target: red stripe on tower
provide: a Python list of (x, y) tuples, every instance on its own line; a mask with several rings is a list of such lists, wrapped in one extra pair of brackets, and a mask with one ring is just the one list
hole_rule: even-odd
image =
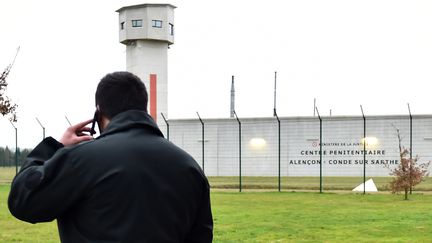
[(156, 123), (157, 121), (157, 75), (155, 74), (150, 74), (150, 114), (154, 120)]

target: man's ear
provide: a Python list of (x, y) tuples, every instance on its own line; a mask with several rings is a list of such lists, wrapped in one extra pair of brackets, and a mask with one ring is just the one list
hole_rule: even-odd
[(99, 112), (99, 117), (98, 124), (100, 133), (102, 133), (106, 128), (110, 122), (110, 119), (101, 112)]

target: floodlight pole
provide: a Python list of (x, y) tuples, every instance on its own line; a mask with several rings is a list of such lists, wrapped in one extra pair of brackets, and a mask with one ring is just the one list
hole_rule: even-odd
[(364, 189), (363, 194), (366, 194), (366, 188), (365, 184), (366, 180), (366, 119), (363, 110), (362, 105), (360, 105), (361, 110), (363, 119), (363, 187)]
[(204, 123), (200, 116), (198, 112), (196, 112), (201, 123), (202, 127), (202, 168), (203, 172), (205, 172), (204, 167), (205, 169), (204, 164), (205, 166), (204, 160), (205, 156), (204, 158)]
[(13, 123), (13, 122), (9, 120), (12, 126), (14, 127), (15, 131), (15, 159), (16, 175), (18, 172), (18, 150), (17, 135), (17, 128)]
[[(411, 171), (412, 167), (411, 169), (412, 155), (412, 116), (409, 103), (407, 103), (408, 107), (409, 114), (410, 120), (410, 169), (409, 167), (410, 171), (410, 182), (411, 180)], [(410, 184), (410, 194), (412, 194), (412, 187)]]
[(280, 129), (280, 120), (277, 114), (276, 109), (274, 109), (274, 114), (277, 120), (278, 124), (278, 190), (280, 193), (281, 189), (281, 149), (280, 151), (281, 145), (281, 139), (280, 134), (281, 136)]
[(36, 116), (36, 119), (39, 124), (43, 130), (43, 139), (45, 139), (45, 128)]
[(234, 109), (233, 113), (235, 116), (239, 125), (239, 192), (243, 191), (242, 190), (242, 182), (241, 165), (241, 122), (238, 117)]
[(316, 110), (320, 123), (320, 137), (319, 141), (320, 147), (320, 193), (324, 192), (323, 191), (322, 174), (322, 163), (323, 165), (322, 156), (322, 120), (321, 118), (317, 106), (316, 108), (315, 106)]
[(167, 139), (169, 142), (169, 124), (163, 113), (161, 111), (161, 116), (162, 116), (167, 126)]

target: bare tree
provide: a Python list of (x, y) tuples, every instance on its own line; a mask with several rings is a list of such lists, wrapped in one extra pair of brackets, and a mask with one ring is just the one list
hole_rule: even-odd
[(3, 116), (10, 115), (9, 119), (15, 122), (17, 119), (16, 113), (17, 105), (12, 102), (10, 98), (6, 95), (6, 91), (8, 84), (6, 80), (15, 61), (17, 55), (19, 51), (19, 46), (18, 48), (15, 57), (12, 63), (6, 67), (4, 71), (1, 73), (0, 80), (0, 112)]
[(401, 191), (405, 191), (405, 200), (408, 200), (408, 195), (409, 189), (420, 183), (424, 181), (425, 177), (429, 175), (428, 168), (431, 162), (418, 163), (420, 157), (416, 156), (415, 158), (410, 158), (409, 153), (410, 151), (401, 145), (402, 138), (401, 140), (399, 128), (397, 131), (399, 146), (400, 163), (397, 168), (392, 169), (390, 174), (394, 176), (393, 180), (389, 183), (393, 194)]

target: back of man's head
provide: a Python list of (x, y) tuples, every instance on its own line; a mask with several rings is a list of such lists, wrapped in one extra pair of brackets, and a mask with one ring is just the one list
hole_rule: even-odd
[(96, 104), (99, 108), (100, 112), (109, 119), (112, 119), (115, 115), (128, 110), (141, 110), (147, 112), (148, 95), (144, 83), (135, 75), (129, 72), (123, 72), (115, 72), (108, 74), (102, 78), (98, 85), (95, 96)]

